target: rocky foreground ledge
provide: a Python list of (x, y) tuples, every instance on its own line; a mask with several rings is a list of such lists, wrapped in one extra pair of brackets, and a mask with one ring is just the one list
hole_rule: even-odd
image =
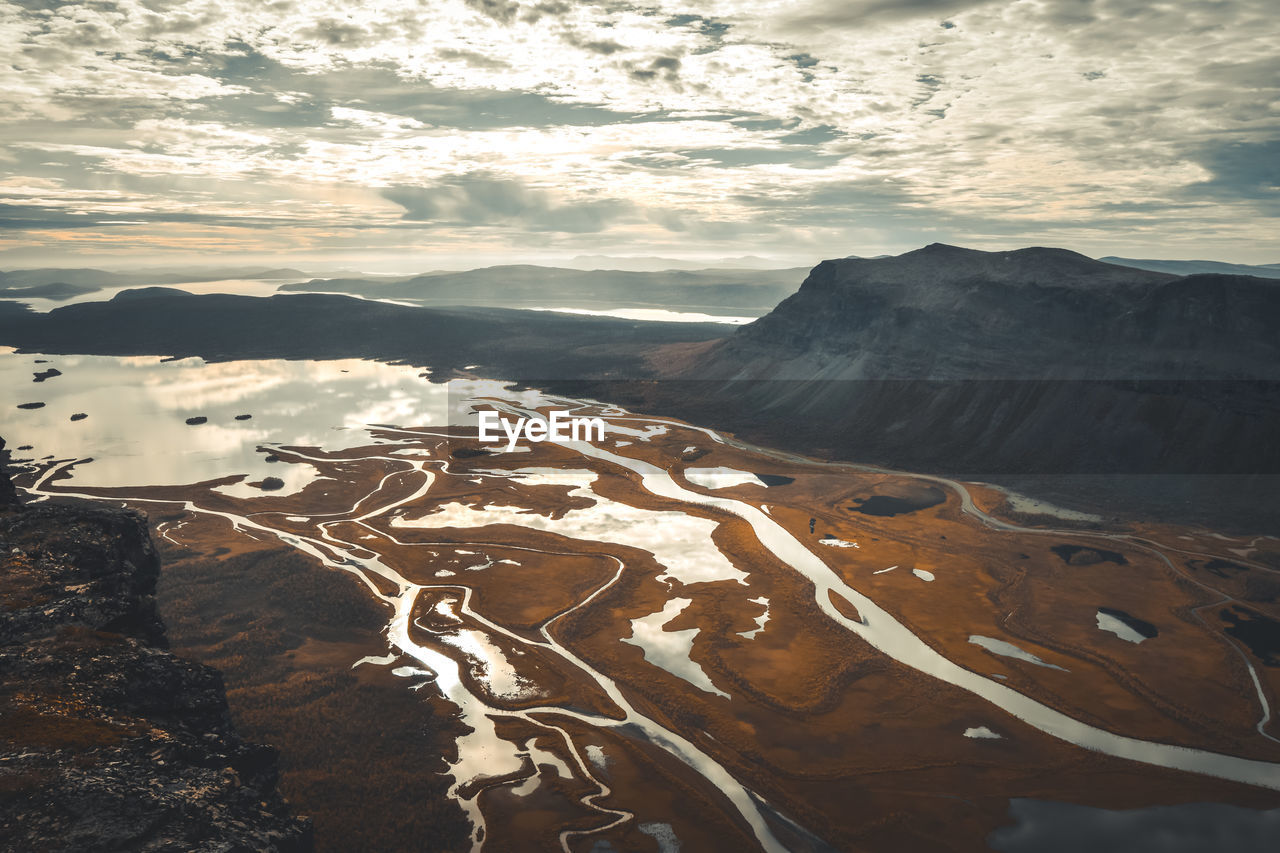
[(216, 670), (178, 657), (166, 650), (165, 630), (153, 602), (159, 566), (142, 514), (91, 502), (20, 505), (2, 466), (7, 457), (0, 439), (0, 849), (34, 851), (311, 851), (311, 821), (293, 817), (277, 789), (277, 756), (271, 747), (244, 742), (233, 729), (221, 676)]

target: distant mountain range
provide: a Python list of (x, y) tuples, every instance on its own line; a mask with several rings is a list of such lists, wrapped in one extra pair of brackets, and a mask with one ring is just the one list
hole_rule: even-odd
[[(644, 271), (626, 270), (584, 270), (512, 264), (464, 271), (439, 271), (410, 276), (364, 276), (321, 278), (281, 285), (281, 292), (343, 293), (364, 298), (436, 307), (461, 306), (508, 308), (569, 308), (585, 310), (654, 309), (751, 317), (762, 315), (795, 290), (805, 270), (712, 269)], [(37, 269), (0, 272), (0, 298), (63, 300), (100, 290), (238, 279), (276, 280), (305, 279), (308, 275), (295, 269), (236, 268), (202, 270), (115, 272), (93, 269)]]
[(591, 271), (526, 265), (492, 266), (461, 272), (437, 272), (405, 278), (356, 278), (320, 279), (282, 286), (281, 291), (346, 293), (367, 298), (399, 301), (428, 306), (473, 306), (519, 308), (569, 307), (593, 309), (656, 308), (679, 311), (739, 312), (748, 317), (763, 314), (795, 290), (804, 269), (764, 270), (679, 270), (653, 271), (597, 270)]
[(649, 256), (635, 257), (625, 257), (601, 255), (577, 255), (568, 262), (568, 266), (574, 269), (657, 272), (670, 270), (743, 269), (769, 270), (779, 268), (777, 262), (755, 256), (745, 256), (734, 258), (719, 258), (711, 262)]
[(1134, 259), (1108, 256), (1100, 259), (1103, 262), (1134, 268), (1180, 275), (1207, 274), (1224, 274), (1247, 275), (1265, 278), (1280, 278), (1280, 264), (1250, 265), (1204, 260), (1181, 260)]
[(161, 270), (126, 272), (114, 272), (89, 268), (48, 268), (0, 271), (0, 298), (39, 298), (59, 300), (107, 288), (158, 285), (238, 279), (253, 279), (264, 280), (305, 278), (307, 274), (298, 270), (285, 268), (248, 267), (240, 268), (185, 270)]
[(38, 314), (19, 304), (0, 302), (0, 344), (35, 352), (70, 354), (196, 356), (212, 361), (265, 358), (310, 359), (357, 358), (398, 361), (435, 369), (443, 376), (475, 364), (478, 375), (514, 380), (544, 381), (572, 377), (652, 377), (645, 354), (667, 345), (696, 343), (723, 336), (726, 326), (714, 323), (660, 323), (492, 308), (420, 308), (327, 294), (285, 294), (263, 297), (223, 294), (194, 294), (171, 288), (153, 287), (123, 291), (108, 301), (84, 302)]
[[(398, 359), (448, 372), (476, 364), (479, 375), (517, 379), (735, 432), (758, 443), (821, 456), (981, 478), (1075, 475), (1141, 475), (1150, 493), (1150, 473), (1229, 476), (1228, 492), (1214, 498), (1208, 510), (1251, 508), (1272, 525), (1277, 493), (1260, 502), (1240, 491), (1242, 479), (1280, 473), (1280, 284), (1263, 277), (1198, 273), (1184, 276), (1108, 263), (1056, 248), (983, 252), (937, 244), (896, 257), (824, 260), (795, 288), (796, 274), (783, 271), (713, 271), (606, 274), (538, 267), (505, 267), (386, 280), (315, 280), (286, 289), (330, 289), (424, 305), (471, 303), (466, 308), (418, 307), (307, 293), (259, 297), (190, 294), (159, 288), (125, 292), (110, 301), (69, 306), (42, 315), (0, 302), (0, 345), (63, 353), (198, 355), (211, 359), (356, 357)], [(632, 322), (510, 309), (592, 301), (598, 304), (764, 312), (768, 314), (728, 335), (726, 325)]]

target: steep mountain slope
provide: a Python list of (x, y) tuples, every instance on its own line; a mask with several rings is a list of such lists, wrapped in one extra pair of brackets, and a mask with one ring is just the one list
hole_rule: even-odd
[(936, 244), (894, 258), (829, 260), (815, 267), (799, 290), (762, 319), (740, 330), (685, 371), (688, 376), (802, 380), (899, 379), (1099, 379), (1280, 378), (1280, 346), (1272, 332), (1280, 322), (1280, 284), (1251, 277), (1200, 275), (1185, 278), (1105, 264), (1065, 250), (1036, 248), (989, 253)]

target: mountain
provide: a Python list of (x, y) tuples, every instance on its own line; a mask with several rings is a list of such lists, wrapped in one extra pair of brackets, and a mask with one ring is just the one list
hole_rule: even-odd
[(1254, 265), (1238, 264), (1204, 260), (1174, 260), (1134, 259), (1109, 256), (1099, 259), (1104, 262), (1139, 269), (1162, 272), (1178, 275), (1189, 275), (1202, 273), (1219, 274), (1246, 275), (1267, 278), (1280, 278), (1280, 264)]
[(1272, 332), (1280, 322), (1280, 285), (1260, 278), (1212, 275), (1182, 277), (1106, 264), (1066, 250), (1039, 248), (990, 253), (936, 244), (892, 258), (827, 260), (814, 268), (798, 292), (697, 360), (685, 373), (685, 377), (806, 380), (915, 379), (1103, 379), (1280, 378), (1280, 345)]
[(298, 270), (282, 268), (249, 267), (245, 268), (203, 268), (196, 270), (153, 270), (126, 272), (114, 272), (89, 268), (47, 268), (0, 271), (0, 298), (33, 298), (64, 299), (106, 288), (152, 285), (160, 285), (233, 279), (254, 279), (267, 280), (305, 278), (306, 274)]
[[(1241, 488), (1242, 480), (1280, 472), (1280, 282), (1255, 277), (1208, 275), (1180, 276), (1107, 264), (1066, 250), (1041, 248), (989, 253), (936, 244), (894, 258), (826, 260), (814, 268), (798, 290), (765, 316), (721, 340), (659, 348), (649, 358), (663, 381), (643, 383), (576, 383), (559, 389), (735, 432), (753, 442), (828, 458), (1007, 482), (1028, 477), (1057, 488), (1093, 476), (1108, 489), (1124, 475), (1140, 478), (1146, 501), (1158, 480), (1149, 475), (1223, 477), (1224, 489), (1206, 509), (1262, 513), (1259, 523), (1274, 526), (1277, 520)], [(1199, 500), (1173, 481), (1158, 481), (1184, 510)]]
[(439, 272), (398, 279), (322, 279), (282, 286), (280, 291), (335, 292), (435, 306), (477, 306), (519, 308), (573, 307), (590, 309), (655, 308), (679, 311), (732, 311), (756, 317), (793, 292), (802, 270), (671, 270), (656, 272), (613, 270), (588, 271), (527, 265), (507, 265), (457, 272)]
[(66, 305), (42, 315), (23, 306), (0, 303), (0, 344), (37, 352), (119, 355), (199, 356), (209, 360), (260, 358), (320, 359), (349, 357), (404, 361), (445, 371), (479, 365), (486, 376), (514, 379), (652, 375), (643, 354), (665, 345), (698, 343), (723, 336), (729, 327), (714, 323), (659, 323), (492, 308), (421, 308), (325, 294), (293, 294), (262, 297), (222, 294), (195, 294), (167, 288), (125, 290), (108, 301)]
[(292, 817), (276, 787), (278, 768), (275, 750), (243, 741), (233, 727), (220, 673), (167, 652), (165, 631), (153, 599), (160, 568), (143, 517), (136, 512), (85, 500), (19, 505), (0, 458), (0, 548), (4, 562), (0, 600), (0, 764), (5, 768), (0, 807), (0, 847), (7, 850), (256, 850), (303, 853), (312, 849), (311, 823)]
[(152, 279), (146, 283), (158, 284), (191, 282), (214, 281), (237, 279), (270, 280), (307, 278), (309, 273), (293, 268), (266, 267), (260, 266), (240, 266), (236, 267), (198, 267), (132, 271), (127, 274), (140, 279), (147, 278)]
[(768, 259), (754, 256), (716, 259), (713, 263), (703, 261), (647, 256), (624, 257), (603, 255), (577, 255), (569, 261), (569, 268), (587, 270), (620, 270), (654, 272), (674, 270), (741, 269), (772, 270), (777, 268), (777, 263)]
[[(1280, 473), (1280, 283), (1254, 276), (1176, 275), (1112, 265), (1057, 248), (988, 253), (937, 244), (896, 257), (825, 260), (767, 315), (735, 331), (718, 324), (649, 323), (493, 308), (422, 308), (319, 294), (271, 296), (194, 295), (160, 288), (124, 292), (109, 302), (67, 306), (42, 315), (0, 302), (0, 343), (29, 351), (98, 354), (198, 355), (208, 359), (364, 357), (408, 362), (449, 371), (476, 365), (480, 375), (535, 381), (547, 387), (731, 431), (757, 443), (816, 456), (1006, 482), (1031, 476), (1047, 498), (1086, 475), (1110, 490), (1120, 477), (1133, 475), (1140, 490), (1115, 497), (1120, 508), (1158, 499), (1164, 516), (1188, 509), (1210, 513), (1219, 528), (1247, 518), (1274, 527), (1277, 493), (1258, 498), (1241, 480)], [(1152, 475), (1218, 477), (1222, 487), (1210, 497)], [(473, 279), (499, 288), (490, 269)]]
[(29, 299), (33, 298), (48, 299), (58, 301), (64, 300), (103, 289), (101, 285), (82, 283), (75, 284), (64, 282), (48, 282), (46, 283), (5, 287), (0, 287), (0, 298), (6, 298)]

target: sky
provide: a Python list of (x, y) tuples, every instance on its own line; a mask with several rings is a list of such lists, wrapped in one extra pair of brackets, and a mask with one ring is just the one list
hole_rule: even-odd
[(723, 0), (563, 2), (559, 0), (389, 0), (345, 4), (328, 0), (123, 0), (65, 3), (21, 0), (0, 3), (0, 268), (93, 265), (121, 268), (174, 262), (324, 264), (393, 271), (563, 260), (582, 254), (707, 259), (753, 256), (788, 266), (836, 256), (896, 253), (939, 241), (989, 250), (1048, 244), (1100, 255), (1280, 263), (1280, 26), (1273, 0), (1150, 3), (1133, 0)]

